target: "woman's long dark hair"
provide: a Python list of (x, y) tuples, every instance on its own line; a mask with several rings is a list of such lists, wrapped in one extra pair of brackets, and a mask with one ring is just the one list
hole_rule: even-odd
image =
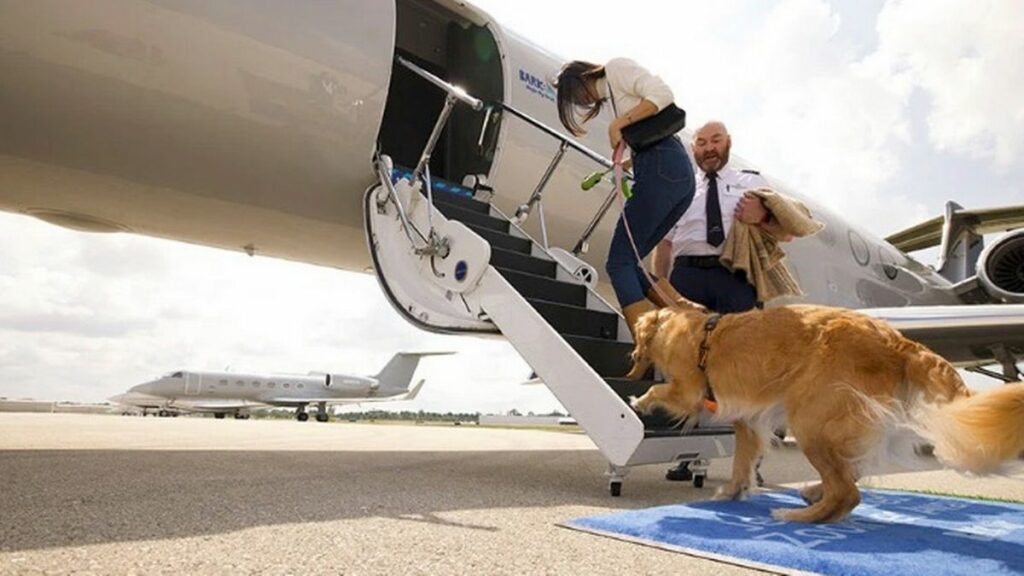
[[(599, 78), (605, 77), (605, 71), (604, 66), (583, 61), (571, 61), (561, 69), (556, 82), (557, 92), (557, 103), (559, 118), (564, 127), (577, 137), (586, 133), (581, 125), (600, 114), (605, 99), (599, 98), (590, 105), (583, 104), (583, 94), (590, 94), (587, 85)], [(578, 121), (576, 115), (578, 109), (582, 114), (582, 120)]]

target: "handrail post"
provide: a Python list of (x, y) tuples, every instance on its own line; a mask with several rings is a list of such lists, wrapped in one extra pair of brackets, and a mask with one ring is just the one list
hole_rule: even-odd
[(530, 213), (534, 204), (542, 201), (543, 191), (560, 163), (569, 147), (569, 143), (563, 140), (558, 150), (526, 203), (518, 208), (515, 217), (518, 225), (526, 220)]
[(446, 99), (445, 104), (429, 137), (419, 161), (412, 175), (412, 182), (418, 181), (422, 174), (425, 166), (429, 163), (434, 149), (439, 140), (444, 128), (457, 100), (453, 95), (449, 94)]
[(617, 189), (613, 189), (606, 198), (592, 220), (571, 252), (577, 256), (581, 253), (586, 253), (589, 239), (613, 203), (616, 195), (619, 193)]

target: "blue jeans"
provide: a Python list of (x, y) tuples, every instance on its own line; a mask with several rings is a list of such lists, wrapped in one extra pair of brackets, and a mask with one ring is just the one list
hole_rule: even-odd
[(632, 198), (626, 201), (623, 212), (617, 223), (609, 249), (606, 270), (620, 305), (624, 307), (643, 300), (651, 287), (637, 260), (623, 224), (623, 218), (627, 219), (641, 259), (650, 253), (676, 223), (690, 205), (694, 194), (695, 182), (692, 166), (680, 140), (671, 136), (633, 156), (633, 171), (635, 178)]

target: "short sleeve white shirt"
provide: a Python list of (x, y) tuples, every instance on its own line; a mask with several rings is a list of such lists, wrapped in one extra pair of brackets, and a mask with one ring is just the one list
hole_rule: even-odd
[[(682, 256), (716, 256), (721, 254), (724, 245), (712, 246), (706, 242), (707, 230), (706, 212), (708, 185), (707, 175), (703, 171), (697, 170), (695, 192), (691, 205), (677, 223), (665, 237), (672, 242), (672, 259)], [(737, 170), (726, 167), (718, 173), (718, 189), (724, 234), (728, 238), (734, 218), (734, 211), (745, 192), (756, 188), (769, 187), (767, 181), (757, 173)]]

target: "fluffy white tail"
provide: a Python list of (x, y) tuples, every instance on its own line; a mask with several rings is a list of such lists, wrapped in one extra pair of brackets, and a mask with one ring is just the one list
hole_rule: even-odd
[(1018, 457), (1024, 450), (1024, 383), (1013, 383), (983, 392), (957, 398), (946, 404), (924, 406), (915, 418), (922, 434), (934, 444), (935, 454), (941, 462), (956, 469), (977, 473), (995, 472), (1004, 462)]

